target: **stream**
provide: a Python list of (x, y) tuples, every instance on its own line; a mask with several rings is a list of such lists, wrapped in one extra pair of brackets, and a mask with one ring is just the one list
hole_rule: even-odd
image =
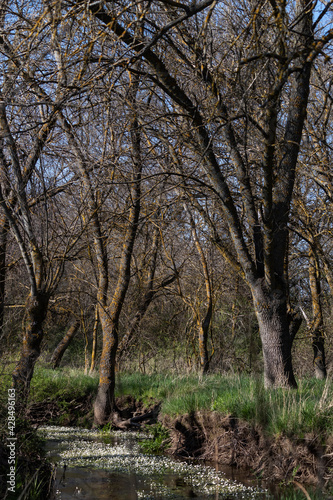
[(95, 430), (54, 426), (50, 427), (41, 427), (39, 431), (46, 440), (46, 448), (49, 459), (57, 464), (54, 493), (55, 500), (133, 500), (142, 499), (156, 500), (196, 498), (197, 500), (218, 499), (232, 500), (241, 499), (264, 499), (271, 498), (266, 491), (248, 482), (244, 483), (228, 478), (224, 472), (217, 470), (212, 466), (195, 463), (194, 461), (176, 461), (167, 456), (142, 453), (139, 445), (140, 439), (147, 439), (147, 434), (117, 431), (107, 435)]

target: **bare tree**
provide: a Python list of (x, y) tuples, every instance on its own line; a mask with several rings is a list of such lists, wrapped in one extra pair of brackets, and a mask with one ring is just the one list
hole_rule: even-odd
[[(235, 254), (235, 260), (252, 293), (254, 306), (259, 324), (264, 358), (264, 373), (266, 386), (296, 387), (291, 358), (291, 347), (300, 322), (288, 302), (287, 280), (285, 274), (285, 261), (288, 250), (288, 225), (298, 157), (308, 102), (311, 71), (319, 55), (332, 38), (331, 30), (323, 33), (320, 21), (325, 17), (326, 9), (317, 21), (313, 22), (314, 2), (299, 1), (296, 6), (290, 2), (271, 2), (264, 7), (259, 3), (238, 4), (201, 2), (190, 8), (178, 3), (150, 3), (142, 17), (154, 29), (149, 39), (134, 35), (136, 20), (132, 14), (116, 15), (108, 4), (88, 4), (91, 13), (131, 50), (129, 61), (144, 57), (150, 78), (172, 101), (174, 106), (169, 113), (182, 114), (184, 138), (201, 159), (202, 169), (219, 200), (221, 215), (227, 222)], [(226, 27), (224, 36), (219, 28), (222, 24)]]
[[(13, 374), (14, 387), (22, 394), (21, 404), (26, 400), (35, 363), (40, 353), (40, 348), (43, 337), (43, 323), (47, 313), (50, 296), (55, 290), (61, 278), (66, 257), (77, 241), (77, 237), (69, 228), (75, 228), (76, 213), (71, 221), (68, 213), (57, 221), (57, 230), (54, 224), (57, 217), (53, 197), (64, 190), (68, 180), (61, 172), (60, 165), (49, 163), (49, 158), (53, 156), (51, 139), (57, 138), (54, 132), (57, 112), (61, 109), (66, 91), (61, 75), (55, 82), (50, 78), (45, 82), (43, 78), (44, 71), (52, 72), (57, 69), (57, 51), (50, 50), (46, 40), (52, 40), (53, 36), (52, 25), (49, 32), (41, 34), (42, 28), (48, 25), (48, 12), (40, 2), (32, 12), (28, 4), (23, 4), (20, 12), (4, 11), (3, 31), (0, 35), (0, 45), (4, 68), (4, 74), (0, 91), (0, 163), (1, 171), (0, 200), (1, 208), (19, 247), (28, 277), (30, 291), (25, 305), (22, 349), (20, 359)], [(14, 38), (10, 36), (12, 29), (16, 30)], [(40, 22), (37, 28), (34, 21), (38, 18)], [(67, 232), (66, 236), (60, 234), (63, 229)], [(57, 242), (53, 237), (58, 234)]]

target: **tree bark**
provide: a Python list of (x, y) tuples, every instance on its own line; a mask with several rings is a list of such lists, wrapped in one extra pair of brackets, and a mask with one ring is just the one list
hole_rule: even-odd
[(131, 325), (127, 333), (123, 337), (119, 345), (118, 356), (118, 363), (119, 363), (131, 340), (138, 330), (141, 322), (147, 311), (150, 305), (154, 299), (158, 291), (169, 285), (174, 282), (177, 276), (176, 274), (171, 276), (164, 279), (159, 285), (157, 284), (155, 289), (148, 288), (144, 295), (142, 301), (138, 304), (138, 309), (131, 323)]
[[(4, 318), (4, 309), (5, 291), (6, 269), (6, 262), (7, 242), (9, 226), (7, 217), (2, 212), (0, 222), (0, 339), (2, 338)], [(1, 349), (0, 354), (1, 356)]]
[(323, 327), (324, 329), (321, 298), (321, 293), (320, 272), (318, 259), (314, 250), (310, 246), (309, 255), (309, 280), (311, 293), (312, 309), (312, 313), (313, 319), (311, 327), (311, 331), (313, 354), (313, 360), (315, 377), (322, 380), (326, 378), (327, 374), (326, 367), (325, 346), (324, 342)]
[(98, 306), (96, 305), (95, 309), (95, 313), (93, 331), (93, 342), (92, 346), (91, 363), (89, 373), (90, 375), (94, 372), (96, 363), (97, 353), (98, 333), (99, 316), (98, 311)]
[[(261, 187), (262, 202), (257, 204), (257, 189), (252, 181), (252, 163), (247, 160), (242, 152), (243, 146), (238, 137), (242, 136), (233, 125), (233, 111), (224, 100), (220, 85), (207, 65), (196, 65), (192, 78), (198, 78), (209, 92), (223, 126), (221, 139), (229, 150), (242, 202), (242, 210), (238, 209), (233, 193), (234, 189), (222, 170), (214, 149), (214, 140), (204, 114), (198, 104), (200, 97), (193, 98), (172, 68), (165, 63), (160, 52), (153, 50), (158, 38), (152, 37), (148, 43), (144, 37), (134, 37), (131, 28), (121, 16), (116, 19), (99, 5), (90, 5), (91, 12), (103, 23), (126, 45), (142, 57), (154, 71), (154, 81), (191, 120), (193, 130), (192, 148), (200, 155), (207, 180), (218, 196), (220, 209), (228, 226), (233, 247), (243, 276), (252, 291), (262, 339), (264, 352), (266, 385), (287, 386), (294, 387), (296, 384), (291, 365), (291, 345), (299, 323), (288, 311), (287, 305), (288, 297), (284, 265), (288, 246), (288, 224), (295, 180), (296, 168), (308, 102), (312, 64), (320, 49), (327, 43), (324, 39), (315, 46), (312, 25), (312, 13), (314, 2), (301, 0), (294, 6), (297, 29), (289, 31), (281, 28), (279, 32), (279, 43), (273, 48), (277, 55), (277, 68), (261, 106), (267, 112), (262, 114), (263, 120), (259, 127), (262, 131), (261, 172), (256, 182)], [(276, 25), (281, 27), (287, 18), (285, 4), (278, 8), (271, 2)], [(290, 89), (288, 100), (284, 101), (284, 91), (288, 83)], [(193, 40), (184, 27), (183, 40)], [(279, 118), (282, 102), (285, 101), (283, 119)], [(188, 130), (183, 136), (188, 143)], [(286, 54), (286, 46), (293, 51)], [(264, 286), (257, 285), (263, 279)]]
[(208, 337), (210, 321), (206, 316), (205, 320), (199, 325), (198, 338), (199, 349), (200, 363), (200, 370), (202, 374), (206, 374), (208, 372), (209, 368), (208, 344)]
[(55, 369), (59, 367), (61, 361), (64, 354), (66, 350), (69, 346), (77, 332), (80, 324), (79, 320), (76, 320), (70, 327), (61, 341), (55, 349), (52, 355), (50, 363), (53, 369)]
[(104, 304), (99, 303), (99, 313), (103, 334), (103, 345), (100, 363), (100, 377), (98, 391), (94, 406), (94, 421), (96, 425), (103, 425), (107, 423), (116, 408), (114, 395), (115, 381), (116, 356), (118, 345), (118, 335), (119, 319), (128, 288), (131, 276), (131, 260), (138, 226), (141, 204), (141, 182), (143, 165), (141, 155), (141, 135), (138, 121), (136, 96), (140, 79), (135, 75), (129, 88), (129, 101), (132, 112), (130, 133), (133, 164), (133, 172), (131, 182), (130, 195), (128, 199), (130, 203), (128, 222), (123, 245), (117, 284), (111, 303), (106, 308)]
[(34, 365), (40, 354), (40, 348), (43, 337), (43, 323), (47, 313), (49, 297), (46, 293), (37, 293), (39, 294), (29, 296), (26, 304), (24, 322), (24, 334), (20, 359), (13, 373), (13, 386), (17, 391), (23, 405), (26, 401), (29, 392), (31, 379), (33, 375)]
[(103, 346), (101, 356), (99, 371), (99, 381), (98, 392), (94, 404), (94, 423), (97, 425), (102, 425), (106, 424), (110, 417), (116, 410), (115, 395), (114, 396), (115, 386), (115, 376), (116, 356), (118, 345), (118, 326), (117, 321), (109, 317), (108, 312), (101, 307), (99, 309), (99, 316), (103, 333)]
[(266, 388), (273, 387), (297, 387), (293, 371), (291, 350), (293, 341), (298, 329), (295, 326), (295, 321), (288, 312), (286, 299), (284, 294), (279, 290), (270, 291), (262, 280), (254, 286), (252, 290), (255, 310), (258, 321), (263, 354), (264, 366), (264, 382)]
[(194, 220), (190, 211), (186, 204), (184, 206), (189, 218), (193, 237), (198, 254), (200, 259), (204, 277), (206, 293), (206, 299), (207, 305), (204, 319), (201, 321), (200, 314), (197, 310), (198, 338), (200, 365), (201, 374), (206, 374), (208, 371), (210, 362), (208, 352), (208, 338), (212, 317), (213, 309), (212, 292), (211, 281), (206, 257), (198, 237)]

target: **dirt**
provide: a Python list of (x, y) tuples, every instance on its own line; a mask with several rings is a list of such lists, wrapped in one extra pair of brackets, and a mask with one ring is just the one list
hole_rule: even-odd
[(165, 416), (160, 419), (164, 426), (168, 428), (171, 434), (172, 442), (170, 453), (186, 457), (194, 457), (209, 460), (247, 470), (265, 480), (286, 482), (292, 479), (304, 483), (322, 486), (333, 480), (333, 437), (329, 437), (324, 444), (322, 437), (308, 435), (301, 439), (296, 439), (285, 436), (273, 437), (267, 436), (263, 430), (252, 426), (231, 416), (224, 416), (215, 412), (198, 412), (175, 418)]
[(91, 422), (93, 419), (93, 414), (92, 405), (93, 401), (92, 397), (87, 396), (83, 396), (78, 398), (74, 398), (70, 400), (60, 400), (48, 399), (42, 402), (36, 402), (28, 405), (26, 416), (31, 423), (36, 426), (43, 425), (55, 425), (70, 426), (91, 427)]

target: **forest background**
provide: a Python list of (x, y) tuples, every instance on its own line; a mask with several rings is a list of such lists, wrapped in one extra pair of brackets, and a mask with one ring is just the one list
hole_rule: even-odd
[(140, 2), (76, 1), (4, 1), (0, 9), (0, 47), (1, 69), (0, 114), (0, 306), (1, 352), (4, 360), (20, 357), (13, 374), (13, 386), (27, 399), (35, 364), (41, 352), (47, 361), (66, 332), (80, 332), (74, 341), (71, 362), (101, 372), (95, 407), (95, 423), (104, 424), (115, 409), (114, 391), (116, 369), (147, 372), (243, 372), (264, 375), (265, 387), (296, 387), (298, 377), (312, 374), (323, 380), (332, 361), (332, 148), (332, 2), (240, 1), (236, 2), (205, 0), (189, 4), (170, 0)]

